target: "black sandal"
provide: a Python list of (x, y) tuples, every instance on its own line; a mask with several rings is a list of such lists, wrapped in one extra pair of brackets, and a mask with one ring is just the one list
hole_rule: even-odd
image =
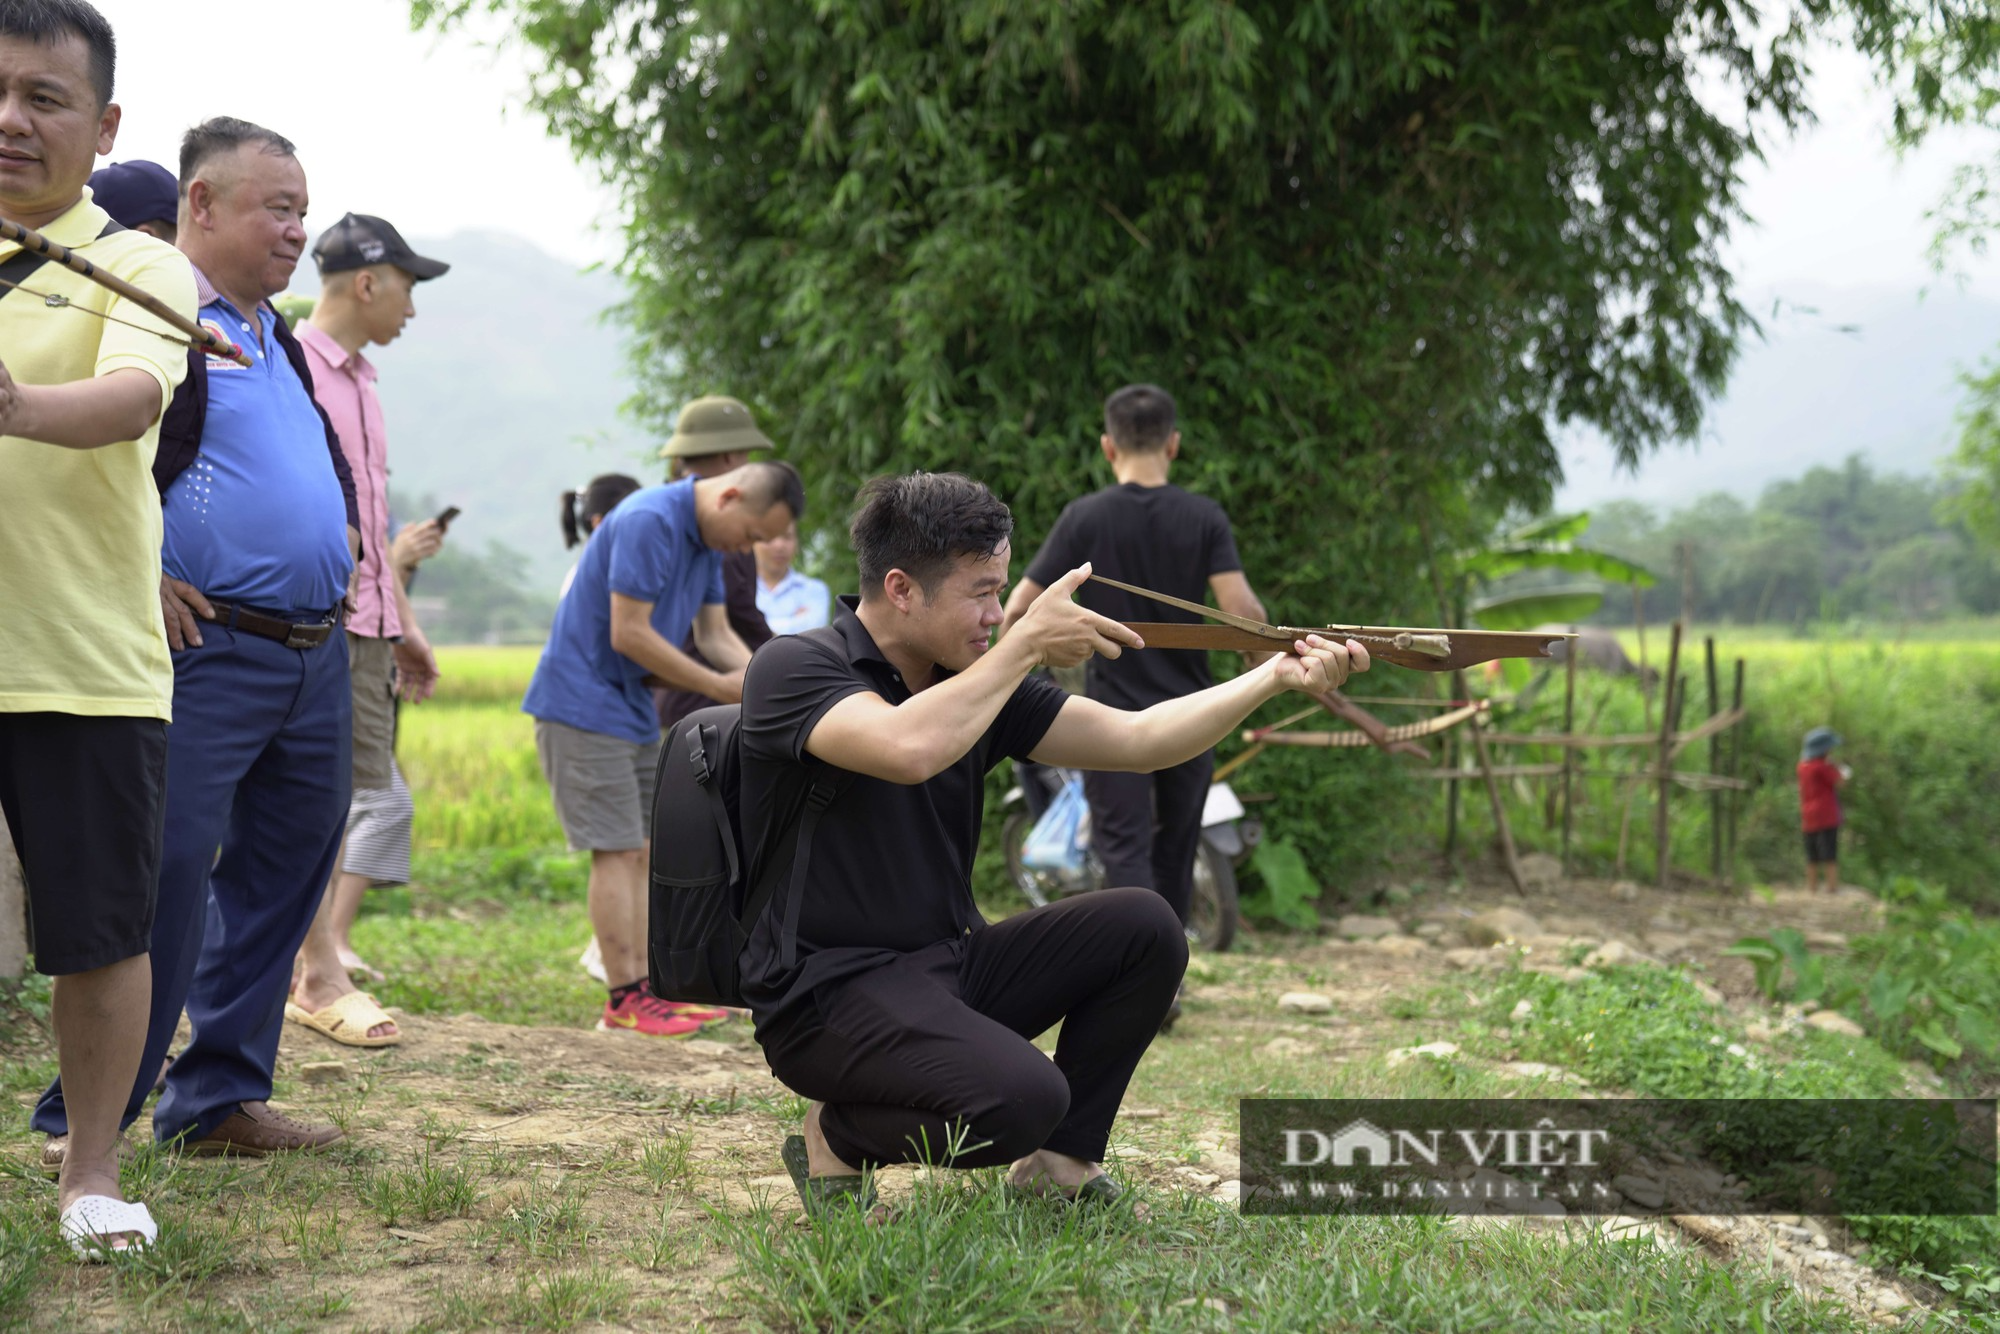
[(865, 1217), (872, 1214), (879, 1204), (871, 1173), (817, 1177), (810, 1176), (809, 1156), (804, 1138), (796, 1135), (785, 1138), (781, 1153), (781, 1158), (796, 1187), (808, 1219), (816, 1223), (831, 1215), (834, 1211), (852, 1207)]
[(1074, 1190), (1046, 1189), (1039, 1190), (1009, 1183), (1004, 1187), (1008, 1193), (1017, 1199), (1044, 1201), (1082, 1207), (1107, 1207), (1117, 1203), (1127, 1194), (1107, 1173), (1089, 1179)]
[(1061, 1196), (1072, 1204), (1080, 1206), (1110, 1206), (1119, 1202), (1126, 1193), (1108, 1174), (1100, 1174), (1085, 1181), (1073, 1192), (1063, 1192)]

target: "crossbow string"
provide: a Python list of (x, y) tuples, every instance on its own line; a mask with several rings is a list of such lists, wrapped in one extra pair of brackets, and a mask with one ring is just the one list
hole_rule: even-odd
[(86, 258), (31, 229), (0, 218), (0, 241), (11, 241), (94, 282), (138, 306), (186, 336), (180, 339), (153, 327), (75, 304), (60, 294), (41, 292), (0, 278), (0, 287), (13, 288), (38, 299), (51, 309), (70, 309), (140, 330), (176, 344), (198, 349), (248, 368), (254, 364), (241, 348), (220, 338), (216, 334), (180, 314), (158, 298), (128, 282), (103, 271)]

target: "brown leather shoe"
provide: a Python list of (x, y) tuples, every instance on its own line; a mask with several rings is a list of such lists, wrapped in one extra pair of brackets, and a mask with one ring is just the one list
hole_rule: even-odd
[(320, 1151), (343, 1139), (345, 1133), (336, 1126), (311, 1127), (279, 1113), (262, 1101), (241, 1103), (238, 1110), (207, 1136), (188, 1145), (187, 1151), (195, 1156), (239, 1156), (262, 1157), (277, 1153)]

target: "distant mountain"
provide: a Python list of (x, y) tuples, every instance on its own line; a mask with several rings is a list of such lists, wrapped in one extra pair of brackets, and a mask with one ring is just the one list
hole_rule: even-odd
[[(559, 493), (601, 472), (622, 471), (649, 482), (663, 477), (652, 442), (617, 411), (632, 390), (619, 331), (600, 317), (622, 294), (614, 274), (583, 271), (525, 241), (493, 231), (466, 231), (445, 239), (412, 238), (414, 249), (452, 263), (451, 273), (416, 289), (417, 316), (394, 345), (367, 351), (378, 368), (389, 436), (392, 489), (400, 496), (428, 496), (464, 511), (451, 527), (453, 541), (470, 555), (497, 541), (524, 556), (531, 585), (553, 592), (574, 557), (563, 550), (557, 519)], [(308, 266), (296, 290), (313, 291)]]
[(1716, 490), (1751, 500), (1770, 482), (1800, 475), (1816, 464), (1833, 467), (1857, 453), (1883, 473), (1930, 473), (1955, 444), (1954, 416), (1963, 394), (1957, 378), (2000, 350), (2000, 302), (1946, 288), (1924, 296), (1893, 288), (1791, 289), (1782, 304), (1770, 293), (1748, 303), (1765, 328), (1765, 339), (1747, 343), (1726, 392), (1711, 408), (1697, 446), (1666, 448), (1643, 462), (1637, 477), (1612, 473), (1610, 450), (1594, 432), (1579, 432), (1562, 443), (1567, 479), (1557, 498), (1558, 508), (1584, 508), (1607, 499), (1630, 498), (1670, 507)]

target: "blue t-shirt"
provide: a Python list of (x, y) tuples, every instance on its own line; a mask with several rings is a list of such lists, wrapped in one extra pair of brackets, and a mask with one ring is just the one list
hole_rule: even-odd
[(254, 364), (246, 369), (214, 356), (207, 359), (207, 398), (199, 452), (163, 495), (163, 569), (215, 600), (296, 617), (325, 614), (343, 600), (353, 566), (347, 535), (345, 499), (329, 454), (325, 429), (309, 391), (276, 341), (274, 313), (260, 306), (261, 340), (250, 337), (250, 326), (228, 301), (219, 298), (201, 308), (201, 316), (242, 347)]
[(643, 667), (613, 650), (610, 639), (610, 596), (615, 593), (655, 605), (651, 625), (670, 643), (678, 646), (687, 636), (702, 605), (724, 603), (721, 553), (703, 544), (696, 520), (693, 478), (640, 490), (621, 501), (588, 539), (569, 586), (559, 603), (550, 635), (524, 700), (523, 711), (534, 717), (643, 744), (658, 738), (659, 730)]

